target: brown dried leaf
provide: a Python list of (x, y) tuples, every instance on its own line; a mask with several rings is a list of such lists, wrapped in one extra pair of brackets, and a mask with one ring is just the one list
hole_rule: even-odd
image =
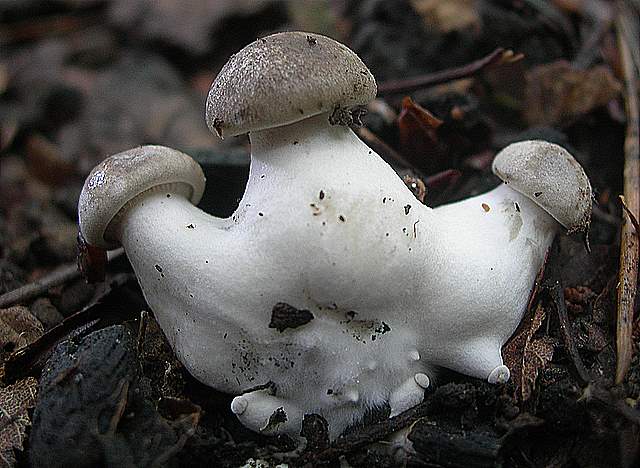
[(621, 93), (621, 85), (615, 78), (610, 69), (603, 65), (584, 70), (575, 68), (565, 61), (558, 61), (534, 67), (526, 73), (524, 116), (530, 126), (539, 125), (547, 125), (566, 124), (591, 111), (606, 104)]
[(30, 312), (26, 307), (20, 306), (16, 306), (6, 309), (0, 309), (0, 355), (4, 352), (11, 352), (33, 342), (41, 336), (44, 332), (43, 326)]
[(26, 431), (31, 422), (27, 411), (35, 406), (37, 391), (37, 381), (34, 377), (29, 377), (10, 386), (0, 389), (0, 467), (11, 467), (15, 465), (16, 461), (14, 454), (14, 450), (22, 450)]
[(481, 23), (480, 15), (475, 0), (411, 0), (411, 4), (415, 11), (421, 16), (428, 27), (435, 27), (441, 32), (445, 33), (467, 29), (472, 29), (479, 30)]
[(401, 152), (413, 166), (422, 170), (426, 173), (431, 174), (447, 168), (447, 153), (444, 147), (439, 141), (436, 130), (444, 123), (409, 97), (405, 97), (402, 101), (402, 109), (398, 117), (398, 123), (400, 146)]
[(554, 339), (547, 337), (532, 339), (543, 323), (546, 314), (542, 305), (538, 304), (532, 315), (524, 319), (522, 325), (516, 334), (504, 347), (504, 356), (505, 364), (510, 368), (512, 378), (516, 386), (516, 394), (523, 402), (530, 397), (535, 385), (538, 374), (553, 357), (554, 345)]
[(521, 390), (521, 394), (523, 401), (528, 400), (532, 392), (535, 387), (535, 383), (539, 372), (544, 369), (553, 357), (555, 340), (550, 337), (543, 337), (543, 338), (531, 340), (526, 344), (523, 360), (520, 386)]

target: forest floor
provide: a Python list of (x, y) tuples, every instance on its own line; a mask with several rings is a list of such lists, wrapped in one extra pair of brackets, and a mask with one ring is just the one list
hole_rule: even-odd
[[(640, 63), (639, 2), (540, 0), (275, 1), (155, 2), (144, 0), (38, 1), (12, 0), (0, 4), (0, 466), (241, 466), (249, 460), (263, 466), (390, 466), (628, 467), (640, 464), (640, 360), (637, 353), (637, 234), (617, 195), (624, 194), (631, 212), (638, 216), (637, 83)], [(493, 156), (509, 142), (541, 138), (564, 146), (581, 162), (591, 181), (595, 196), (588, 251), (583, 236), (560, 236), (553, 245), (521, 326), (502, 352), (512, 374), (509, 383), (495, 385), (442, 369), (420, 405), (389, 420), (382, 410), (331, 442), (319, 417), (309, 417), (304, 424), (305, 449), (287, 437), (263, 437), (242, 427), (230, 410), (231, 398), (196, 381), (178, 361), (154, 319), (124, 254), (109, 260), (104, 281), (88, 283), (77, 269), (77, 201), (85, 176), (103, 157), (149, 142), (183, 150), (203, 165), (208, 185), (200, 207), (218, 217), (233, 213), (248, 176), (249, 148), (247, 137), (220, 140), (209, 132), (204, 121), (204, 102), (212, 80), (230, 55), (258, 37), (280, 30), (306, 30), (328, 35), (350, 46), (371, 69), (379, 84), (379, 95), (355, 132), (387, 160), (426, 205), (435, 206), (471, 196), (498, 184), (490, 169)], [(407, 426), (413, 451), (389, 453), (387, 437)], [(619, 277), (621, 250), (626, 277)]]

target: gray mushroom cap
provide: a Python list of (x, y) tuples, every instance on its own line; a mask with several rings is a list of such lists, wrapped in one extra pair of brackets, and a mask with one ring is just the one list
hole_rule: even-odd
[(206, 107), (206, 120), (210, 129), (221, 137), (238, 135), (253, 131), (290, 124), (338, 108), (347, 108), (366, 104), (375, 98), (377, 88), (374, 77), (357, 55), (343, 44), (322, 35), (302, 32), (285, 32), (271, 35), (253, 42), (231, 57), (213, 82), (208, 95)]
[(205, 179), (202, 169), (190, 156), (170, 148), (161, 146), (143, 146), (110, 156), (94, 168), (86, 179), (79, 198), (78, 211), (80, 233), (89, 244), (106, 249), (117, 247), (117, 242), (108, 235), (111, 222), (125, 205), (142, 193), (157, 187), (166, 187), (183, 194), (195, 205), (199, 202), (204, 191)]
[(570, 153), (560, 146), (544, 141), (530, 140), (511, 144), (497, 154), (493, 162), (492, 169), (495, 174), (513, 189), (525, 195), (545, 210), (570, 232), (583, 231), (587, 230), (590, 223), (592, 204), (592, 189), (588, 178), (583, 169)]

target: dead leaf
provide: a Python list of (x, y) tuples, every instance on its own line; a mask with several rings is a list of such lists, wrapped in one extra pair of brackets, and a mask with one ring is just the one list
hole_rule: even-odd
[(409, 97), (405, 97), (402, 101), (402, 108), (398, 118), (398, 123), (400, 146), (402, 153), (412, 166), (420, 169), (426, 173), (431, 174), (447, 168), (447, 152), (445, 147), (438, 139), (437, 130), (444, 122), (436, 117)]
[(575, 287), (565, 287), (564, 289), (565, 303), (568, 311), (574, 315), (582, 315), (588, 307), (589, 303), (596, 295), (589, 287), (583, 286), (577, 286)]
[(425, 24), (429, 27), (436, 27), (440, 32), (445, 33), (469, 29), (479, 30), (481, 25), (481, 21), (475, 0), (411, 0), (411, 4), (414, 9), (424, 20)]
[(510, 368), (512, 378), (516, 386), (516, 396), (525, 401), (531, 396), (538, 374), (552, 360), (555, 340), (548, 336), (534, 339), (533, 337), (539, 329), (543, 322), (546, 314), (542, 305), (538, 304), (532, 316), (523, 320), (523, 325), (512, 339), (504, 346), (504, 354), (505, 364)]
[(16, 463), (14, 450), (23, 450), (23, 442), (25, 438), (26, 429), (31, 423), (28, 413), (28, 410), (34, 407), (36, 402), (37, 388), (37, 381), (34, 377), (29, 377), (10, 386), (0, 389), (0, 467), (13, 467)]
[(522, 398), (525, 401), (529, 399), (534, 388), (537, 377), (540, 371), (543, 370), (553, 357), (555, 340), (550, 337), (544, 337), (539, 339), (535, 339), (528, 342), (525, 349), (522, 366), (522, 372), (520, 385)]
[(622, 85), (615, 79), (610, 69), (603, 65), (593, 67), (587, 70), (579, 69), (564, 61), (558, 61), (549, 64), (545, 64), (534, 67), (526, 73), (524, 116), (530, 126), (541, 125), (553, 126), (559, 124), (567, 124), (599, 107), (603, 106), (620, 94)]
[(34, 317), (26, 307), (20, 306), (15, 306), (7, 309), (0, 309), (0, 355), (4, 352), (11, 352), (32, 343), (44, 333), (43, 325)]

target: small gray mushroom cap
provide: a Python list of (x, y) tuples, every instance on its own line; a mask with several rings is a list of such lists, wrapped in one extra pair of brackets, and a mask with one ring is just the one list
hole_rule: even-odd
[(194, 205), (199, 202), (204, 191), (205, 179), (202, 169), (190, 156), (171, 148), (160, 146), (143, 146), (110, 156), (94, 168), (86, 179), (79, 199), (78, 210), (80, 231), (87, 243), (99, 247), (108, 249), (117, 247), (117, 242), (108, 236), (111, 222), (126, 204), (142, 193), (157, 187), (162, 187), (184, 194)]
[(289, 124), (338, 108), (348, 108), (366, 104), (375, 98), (377, 91), (376, 82), (370, 71), (355, 53), (343, 44), (322, 35), (302, 32), (285, 32), (271, 35), (253, 42), (231, 57), (214, 80), (208, 95), (206, 107), (206, 120), (209, 128), (220, 136), (234, 136), (246, 133)]
[(571, 233), (588, 229), (590, 223), (592, 204), (592, 191), (589, 179), (580, 165), (569, 152), (560, 146), (544, 141), (530, 140), (511, 144), (497, 154), (493, 162), (492, 169), (495, 174), (513, 189), (525, 195), (545, 210)]

